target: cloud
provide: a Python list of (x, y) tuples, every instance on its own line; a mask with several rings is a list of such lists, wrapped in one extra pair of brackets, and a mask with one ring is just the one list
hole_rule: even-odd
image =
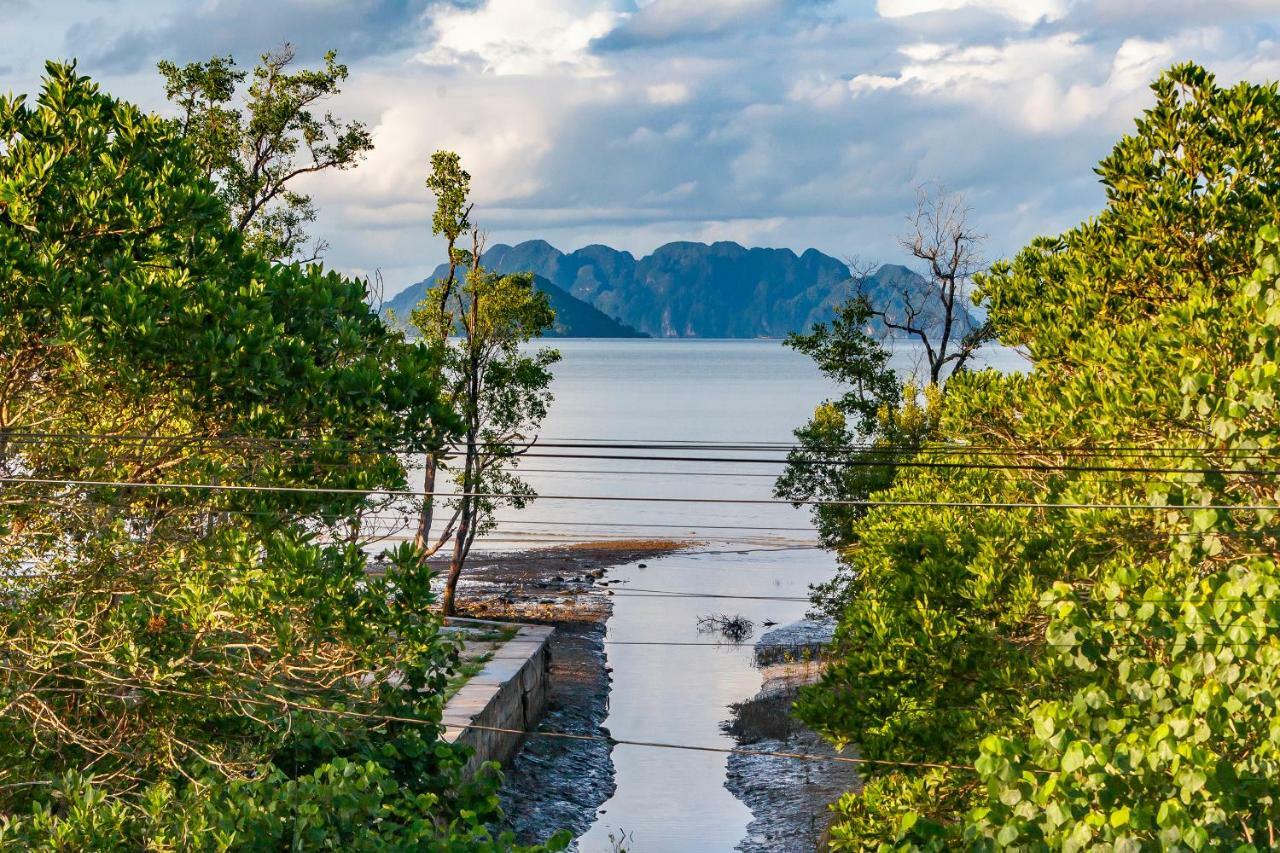
[(363, 104), (372, 113), (369, 122), (375, 148), (358, 169), (324, 176), (316, 182), (317, 198), (374, 209), (430, 202), (423, 183), (431, 153), (440, 149), (458, 151), (472, 176), (473, 198), (481, 208), (508, 204), (531, 198), (555, 179), (541, 168), (542, 160), (553, 150), (565, 125), (597, 105), (617, 99), (621, 93), (590, 78), (561, 79), (454, 75), (445, 80), (432, 75), (429, 70), (418, 70), (411, 74), (371, 74), (359, 79), (344, 96), (345, 101)]
[(624, 49), (717, 35), (748, 26), (767, 16), (783, 16), (798, 4), (790, 0), (700, 0), (694, 4), (681, 0), (655, 0), (625, 16), (621, 24), (599, 43), (601, 49)]
[(993, 257), (1017, 251), (1031, 236), (1070, 227), (1104, 203), (1093, 168), (1152, 98), (1147, 85), (1164, 67), (1187, 59), (1203, 62), (1225, 82), (1280, 78), (1280, 23), (1275, 0), (610, 0), (238, 0), (23, 3), (23, 27), (0, 29), (0, 54), (23, 86), (38, 73), (40, 59), (73, 49), (112, 93), (145, 92), (151, 107), (162, 97), (151, 65), (159, 55), (188, 60), (231, 51), (244, 63), (287, 38), (297, 44), (304, 64), (331, 46), (352, 66), (347, 88), (326, 107), (371, 126), (377, 148), (360, 168), (309, 181), (322, 215), (314, 231), (331, 242), (330, 263), (350, 271), (385, 270), (389, 290), (419, 278), (439, 260), (441, 247), (430, 235), (431, 200), (423, 184), (428, 157), (437, 148), (457, 149), (474, 178), (475, 216), (495, 242), (543, 237), (566, 249), (601, 241), (641, 253), (674, 239), (730, 239), (900, 261), (896, 241), (916, 183), (934, 178), (968, 195)]
[(475, 8), (441, 8), (431, 16), (430, 47), (415, 56), (416, 61), (429, 65), (460, 66), (498, 75), (527, 75), (557, 73), (595, 75), (603, 73), (603, 65), (587, 51), (591, 43), (611, 30), (621, 15), (608, 9), (592, 8), (590, 4), (573, 0), (490, 0)]
[(100, 5), (89, 14), (90, 5), (66, 31), (65, 44), (96, 68), (127, 73), (151, 67), (159, 57), (187, 61), (232, 53), (244, 64), (287, 41), (294, 45), (303, 61), (313, 61), (329, 49), (337, 49), (344, 62), (389, 53), (402, 48), (419, 36), (420, 28), (416, 23), (428, 0), (211, 0), (198, 4), (129, 3), (127, 13), (114, 9), (105, 15)]
[(682, 103), (690, 98), (690, 90), (686, 84), (678, 82), (671, 82), (651, 85), (645, 88), (646, 96), (649, 102), (655, 104), (665, 104), (670, 105)]
[(1043, 20), (1050, 21), (1057, 20), (1065, 15), (1069, 6), (1068, 0), (877, 0), (876, 8), (879, 14), (887, 18), (897, 18), (915, 15), (925, 15), (938, 12), (971, 9), (984, 11), (1008, 17), (1028, 26)]
[(1154, 32), (1171, 32), (1193, 27), (1222, 26), (1237, 22), (1275, 21), (1280, 12), (1280, 8), (1274, 0), (1182, 0), (1126, 0), (1120, 3), (1113, 0), (1075, 0), (1063, 20), (1064, 26), (1083, 27), (1105, 32), (1148, 35)]
[[(997, 45), (964, 46), (923, 43), (907, 45), (898, 50), (904, 61), (895, 74), (856, 74), (846, 86), (854, 97), (891, 91), (934, 100), (948, 100), (971, 107), (980, 114), (1036, 134), (1069, 132), (1090, 121), (1121, 130), (1148, 99), (1148, 84), (1166, 67), (1185, 55), (1220, 52), (1222, 33), (1215, 29), (1186, 31), (1175, 38), (1155, 41), (1133, 36), (1114, 46), (1087, 40), (1083, 34), (1072, 32), (1010, 40)], [(796, 86), (795, 96), (817, 102), (836, 99), (838, 92), (809, 83)]]

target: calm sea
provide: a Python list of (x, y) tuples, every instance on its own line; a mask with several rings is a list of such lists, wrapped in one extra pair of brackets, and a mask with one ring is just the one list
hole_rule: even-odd
[[(550, 446), (601, 441), (653, 442), (787, 442), (819, 402), (839, 392), (805, 357), (772, 340), (618, 340), (576, 339), (553, 342), (564, 358), (555, 368), (554, 402), (541, 434), (541, 443), (521, 464), (525, 477), (544, 497), (523, 512), (503, 512), (513, 522), (491, 542), (537, 532), (564, 536), (637, 534), (714, 536), (727, 525), (781, 529), (732, 532), (736, 539), (755, 533), (781, 539), (812, 539), (806, 513), (786, 505), (584, 501), (561, 500), (555, 495), (768, 499), (784, 451), (607, 449)], [(757, 463), (579, 458), (583, 455), (673, 456), (697, 459), (759, 459)], [(893, 364), (904, 374), (919, 368), (919, 348), (899, 346)], [(1001, 369), (1019, 369), (1020, 359), (1009, 350), (994, 350), (989, 363)], [(654, 527), (628, 527), (624, 525), (667, 525)]]

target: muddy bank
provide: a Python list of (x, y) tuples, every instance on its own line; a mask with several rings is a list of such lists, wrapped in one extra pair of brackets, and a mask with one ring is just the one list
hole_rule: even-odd
[[(613, 582), (604, 576), (610, 567), (663, 556), (697, 544), (693, 543), (654, 539), (556, 546), (507, 554), (477, 554), (470, 558), (460, 579), (457, 597), (459, 616), (547, 623), (604, 623), (611, 612), (609, 599)], [(438, 563), (442, 571), (448, 563)]]
[(822, 842), (831, 816), (826, 806), (847, 791), (860, 789), (861, 782), (853, 764), (835, 761), (804, 760), (771, 755), (767, 753), (800, 753), (818, 756), (853, 755), (851, 750), (841, 754), (795, 719), (790, 709), (800, 686), (816, 681), (823, 668), (817, 651), (829, 640), (829, 625), (804, 620), (766, 634), (756, 646), (756, 660), (762, 666), (763, 688), (754, 698), (732, 706), (733, 716), (724, 726), (742, 748), (758, 754), (734, 753), (728, 760), (725, 785), (731, 793), (750, 808), (753, 818), (736, 849), (748, 853), (787, 853), (816, 850)]
[[(586, 831), (594, 821), (597, 810), (616, 790), (610, 744), (602, 741), (528, 737), (509, 767), (499, 794), (507, 825), (522, 843), (543, 842), (558, 829), (569, 829), (575, 837)], [(590, 735), (609, 735), (602, 725), (608, 712), (609, 675), (606, 669), (603, 642), (605, 627), (602, 622), (560, 624), (553, 638), (550, 706), (537, 730)]]
[[(478, 556), (465, 572), (460, 586), (459, 603), (463, 615), (557, 624), (551, 640), (551, 688), (548, 710), (538, 728), (542, 731), (608, 736), (603, 724), (608, 712), (610, 678), (603, 643), (611, 605), (611, 583), (606, 573), (610, 567), (650, 559), (688, 547), (688, 543), (659, 540), (640, 540), (599, 545), (562, 546), (517, 554)], [(579, 836), (595, 821), (597, 810), (615, 791), (611, 746), (606, 742), (532, 736), (528, 737), (508, 769), (499, 795), (509, 828), (522, 843), (542, 842), (560, 828)]]

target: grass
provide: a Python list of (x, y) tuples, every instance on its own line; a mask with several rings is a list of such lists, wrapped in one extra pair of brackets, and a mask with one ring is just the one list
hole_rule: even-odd
[(484, 666), (492, 659), (494, 653), (490, 652), (479, 657), (464, 661), (459, 669), (447, 682), (444, 697), (446, 703), (472, 678), (483, 670)]
[[(493, 659), (494, 649), (481, 654), (463, 658), (458, 669), (447, 681), (444, 697), (445, 702), (452, 698), (465, 684), (482, 671), (487, 663)], [(515, 626), (501, 626), (503, 627), (468, 628), (455, 632), (454, 637), (461, 643), (467, 642), (501, 644), (513, 639), (517, 634), (519, 629)]]
[(500, 629), (491, 629), (483, 630), (479, 629), (469, 630), (461, 634), (462, 640), (474, 642), (506, 642), (515, 637), (519, 629), (515, 627), (504, 627)]

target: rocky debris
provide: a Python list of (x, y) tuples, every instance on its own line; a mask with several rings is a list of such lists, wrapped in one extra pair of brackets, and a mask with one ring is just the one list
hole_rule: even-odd
[(800, 728), (786, 739), (763, 739), (750, 743), (751, 754), (736, 753), (729, 756), (726, 772), (726, 788), (752, 810), (753, 818), (747, 828), (747, 834), (735, 849), (748, 853), (797, 853), (821, 849), (830, 818), (828, 805), (848, 791), (860, 791), (861, 781), (852, 762), (804, 760), (760, 753), (799, 753), (827, 756), (836, 755), (831, 746), (811, 731)]

